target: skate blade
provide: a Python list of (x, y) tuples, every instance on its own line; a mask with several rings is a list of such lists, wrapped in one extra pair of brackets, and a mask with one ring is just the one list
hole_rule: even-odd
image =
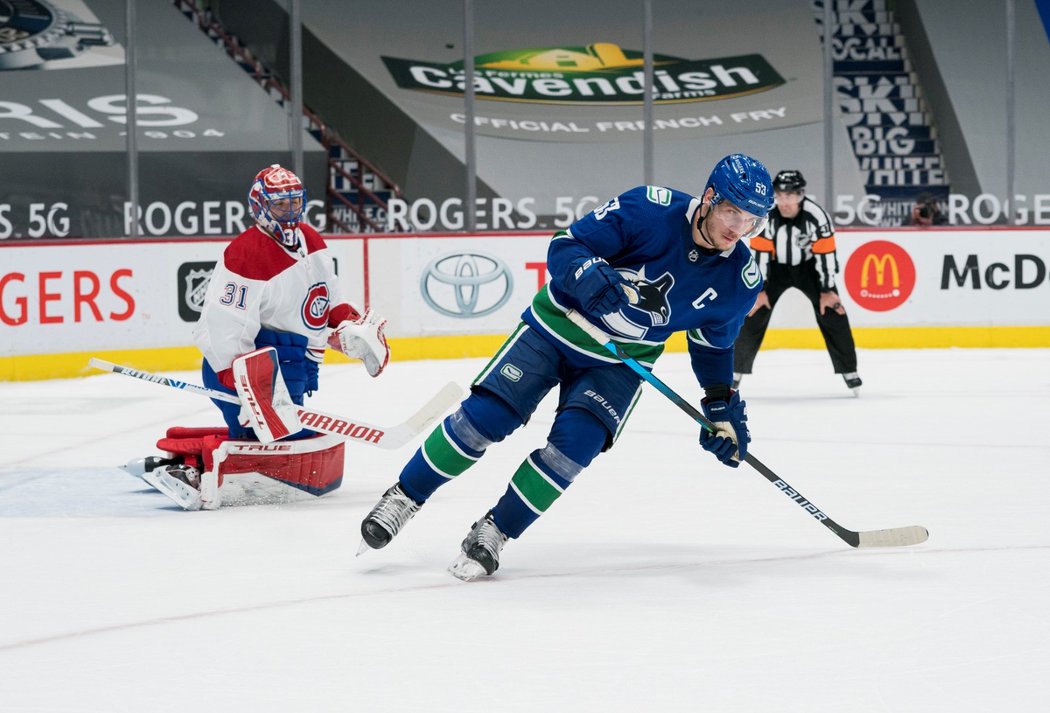
[(130, 461), (126, 464), (118, 467), (134, 477), (142, 479), (147, 471), (145, 458), (141, 458)]
[(142, 477), (143, 480), (168, 497), (185, 510), (190, 511), (200, 510), (202, 506), (202, 501), (200, 492), (180, 480), (171, 476), (162, 468), (145, 473)]
[(474, 560), (462, 553), (448, 566), (448, 572), (453, 576), (463, 581), (471, 581), (487, 574), (483, 566)]

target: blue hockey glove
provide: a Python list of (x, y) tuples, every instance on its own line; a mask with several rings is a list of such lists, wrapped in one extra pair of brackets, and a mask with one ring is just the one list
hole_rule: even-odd
[(585, 312), (597, 317), (616, 312), (629, 305), (629, 301), (623, 287), (630, 284), (612, 267), (603, 258), (595, 257), (586, 260), (576, 267), (571, 276), (569, 289), (579, 302)]
[[(302, 405), (305, 392), (316, 389), (316, 363), (310, 361), (306, 355), (308, 340), (305, 336), (261, 327), (255, 339), (257, 348), (272, 346), (276, 349), (281, 372), (293, 403)], [(313, 384), (309, 371), (312, 367)]]
[(319, 364), (307, 358), (304, 363), (306, 376), (305, 392), (311, 395), (319, 389), (318, 379), (319, 373)]
[(735, 468), (747, 456), (747, 445), (751, 439), (747, 424), (746, 404), (739, 396), (738, 392), (733, 391), (728, 400), (720, 399), (702, 399), (701, 404), (704, 415), (714, 424), (716, 430), (714, 434), (705, 428), (701, 432), (699, 440), (702, 448), (714, 454), (716, 458), (724, 464)]

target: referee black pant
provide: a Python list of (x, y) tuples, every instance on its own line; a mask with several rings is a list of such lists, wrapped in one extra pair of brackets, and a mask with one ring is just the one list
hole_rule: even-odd
[(734, 372), (750, 374), (777, 302), (787, 289), (794, 287), (803, 292), (812, 304), (815, 316), (836, 373), (857, 372), (857, 358), (855, 345), (847, 315), (841, 315), (829, 308), (821, 316), (819, 306), (820, 288), (817, 271), (813, 259), (796, 266), (774, 263), (768, 266), (768, 276), (763, 288), (770, 302), (770, 309), (759, 309), (753, 316), (746, 318), (734, 348)]

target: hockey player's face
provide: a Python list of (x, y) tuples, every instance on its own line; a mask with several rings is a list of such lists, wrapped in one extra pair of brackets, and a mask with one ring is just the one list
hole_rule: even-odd
[(793, 218), (799, 213), (801, 206), (801, 202), (804, 195), (802, 191), (774, 191), (774, 197), (778, 210), (783, 217), (789, 219)]
[(762, 220), (762, 217), (756, 216), (739, 208), (727, 200), (723, 200), (709, 210), (701, 228), (701, 240), (709, 247), (720, 251), (724, 251), (730, 248), (745, 234), (751, 234)]
[(294, 197), (282, 197), (273, 199), (270, 204), (270, 210), (275, 219), (282, 223), (286, 222), (290, 222), (298, 220), (303, 208), (303, 200), (301, 196)]

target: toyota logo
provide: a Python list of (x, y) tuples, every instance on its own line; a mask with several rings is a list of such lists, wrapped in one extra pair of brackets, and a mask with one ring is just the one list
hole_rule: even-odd
[(422, 296), (428, 305), (436, 311), (447, 316), (464, 319), (485, 316), (502, 307), (509, 299), (513, 290), (513, 279), (507, 265), (497, 257), (477, 252), (449, 253), (436, 258), (427, 265), (422, 274), (420, 286)]

